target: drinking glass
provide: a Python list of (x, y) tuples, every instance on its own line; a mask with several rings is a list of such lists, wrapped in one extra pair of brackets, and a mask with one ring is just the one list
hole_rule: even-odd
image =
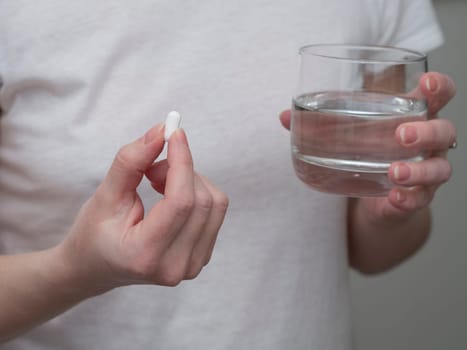
[(293, 164), (296, 174), (304, 183), (319, 191), (354, 197), (385, 196), (393, 186), (387, 175), (391, 163), (397, 161), (422, 161), (425, 156), (422, 150), (405, 148), (396, 141), (395, 131), (401, 123), (427, 120), (426, 100), (418, 89), (419, 81), (422, 74), (427, 71), (427, 58), (424, 54), (404, 49), (391, 47), (321, 44), (305, 46), (300, 49), (301, 61), (298, 90), (293, 99), (291, 127), (291, 143)]

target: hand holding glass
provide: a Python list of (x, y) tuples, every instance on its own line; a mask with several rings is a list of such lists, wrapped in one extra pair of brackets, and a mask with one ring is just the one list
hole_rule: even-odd
[(320, 191), (354, 197), (377, 196), (385, 196), (393, 186), (387, 175), (391, 163), (397, 161), (419, 161), (425, 158), (422, 150), (405, 148), (397, 142), (395, 132), (399, 125), (406, 122), (423, 121), (427, 119), (426, 99), (418, 91), (419, 78), (427, 69), (426, 56), (420, 53), (391, 47), (336, 45), (311, 45), (300, 48), (301, 60), (301, 67), (298, 91), (293, 100), (291, 127), (292, 156), (295, 170), (298, 177), (309, 186)]

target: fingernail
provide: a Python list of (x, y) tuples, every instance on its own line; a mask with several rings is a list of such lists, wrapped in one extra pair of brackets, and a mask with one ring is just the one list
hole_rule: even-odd
[(437, 91), (438, 87), (438, 83), (437, 83), (436, 79), (429, 77), (428, 77), (425, 82), (427, 90), (433, 93)]
[(408, 145), (415, 143), (418, 139), (418, 136), (417, 131), (414, 127), (408, 126), (404, 127), (402, 127), (400, 131), (400, 137), (403, 144)]
[(144, 144), (146, 145), (152, 143), (154, 140), (155, 142), (156, 135), (160, 133), (164, 127), (164, 124), (160, 124), (156, 126), (147, 131), (144, 136)]
[(187, 143), (186, 135), (185, 134), (183, 128), (178, 128), (174, 130), (170, 138), (174, 138), (179, 140), (180, 141), (184, 143)]
[(410, 176), (410, 169), (407, 165), (403, 164), (402, 164), (395, 166), (393, 173), (394, 173), (394, 178), (398, 181), (403, 181), (407, 180)]
[(397, 191), (396, 196), (396, 200), (400, 203), (404, 202), (406, 199), (406, 194), (401, 191)]

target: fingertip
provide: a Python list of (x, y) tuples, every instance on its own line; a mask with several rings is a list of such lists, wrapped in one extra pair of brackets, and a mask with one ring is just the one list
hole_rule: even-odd
[(432, 200), (436, 189), (423, 186), (413, 186), (409, 187), (397, 187), (392, 190), (389, 197), (390, 203), (402, 213), (412, 213), (423, 208), (427, 207)]
[(389, 193), (388, 194), (388, 199), (391, 205), (395, 208), (397, 213), (400, 213), (401, 211), (405, 211), (405, 204), (407, 201), (407, 194), (405, 190), (403, 188), (399, 187), (394, 187), (396, 188), (391, 189)]
[(417, 122), (413, 123), (404, 123), (398, 126), (395, 133), (396, 138), (401, 145), (406, 147), (416, 145), (419, 140), (419, 134), (416, 125)]
[(428, 93), (434, 94), (438, 91), (439, 87), (439, 85), (438, 81), (435, 77), (429, 76), (425, 78), (425, 87)]
[(402, 184), (409, 179), (410, 175), (410, 169), (408, 165), (404, 163), (397, 162), (392, 164), (391, 165), (389, 169), (388, 174), (388, 175), (391, 182), (395, 184)]
[(454, 82), (452, 78), (448, 75), (433, 71), (423, 74), (420, 80), (420, 84), (423, 91), (426, 94), (432, 95), (440, 93), (447, 93), (448, 96), (453, 97), (456, 92), (456, 87)]
[(282, 111), (279, 116), (280, 121), (284, 128), (289, 129), (290, 129), (291, 117), (291, 110), (284, 110), (286, 111)]
[(183, 128), (178, 128), (174, 130), (169, 139), (167, 142), (169, 143), (169, 148), (171, 143), (181, 143), (187, 145), (188, 143), (187, 136)]
[(115, 156), (103, 182), (105, 188), (112, 194), (113, 198), (120, 198), (121, 195), (135, 190), (140, 183), (144, 173), (158, 157), (162, 151), (164, 144), (162, 130), (163, 126), (158, 124), (147, 131), (144, 136), (137, 139), (121, 147)]
[(438, 88), (438, 83), (437, 74), (433, 72), (427, 72), (422, 75), (419, 82), (419, 86), (424, 96), (429, 96), (434, 94)]
[(159, 123), (153, 127), (148, 130), (143, 137), (143, 144), (148, 145), (158, 141), (162, 141), (163, 139), (163, 135), (164, 129), (165, 127), (163, 123)]

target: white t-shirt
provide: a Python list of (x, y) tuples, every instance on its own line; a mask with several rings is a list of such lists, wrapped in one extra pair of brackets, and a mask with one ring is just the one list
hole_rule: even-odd
[[(291, 165), (288, 133), (278, 122), (278, 112), (289, 107), (298, 75), (298, 47), (317, 42), (392, 45), (427, 51), (439, 45), (442, 39), (429, 0), (289, 0), (285, 1), (257, 0), (165, 0), (79, 0), (1, 0), (0, 5), (0, 73), (4, 84), (0, 97), (3, 114), (0, 120), (0, 253), (7, 254), (43, 249), (63, 240), (79, 208), (100, 183), (119, 147), (142, 135), (151, 126), (164, 120), (168, 111), (175, 109), (181, 112), (198, 171), (209, 178), (230, 196), (230, 207), (211, 261), (198, 278), (173, 288), (153, 286), (134, 286), (117, 289), (81, 304), (49, 322), (2, 346), (7, 350), (94, 349), (296, 349), (343, 350), (351, 347), (346, 236), (346, 199), (313, 191), (297, 180)], [(140, 192), (148, 206), (159, 198), (145, 182)]]

